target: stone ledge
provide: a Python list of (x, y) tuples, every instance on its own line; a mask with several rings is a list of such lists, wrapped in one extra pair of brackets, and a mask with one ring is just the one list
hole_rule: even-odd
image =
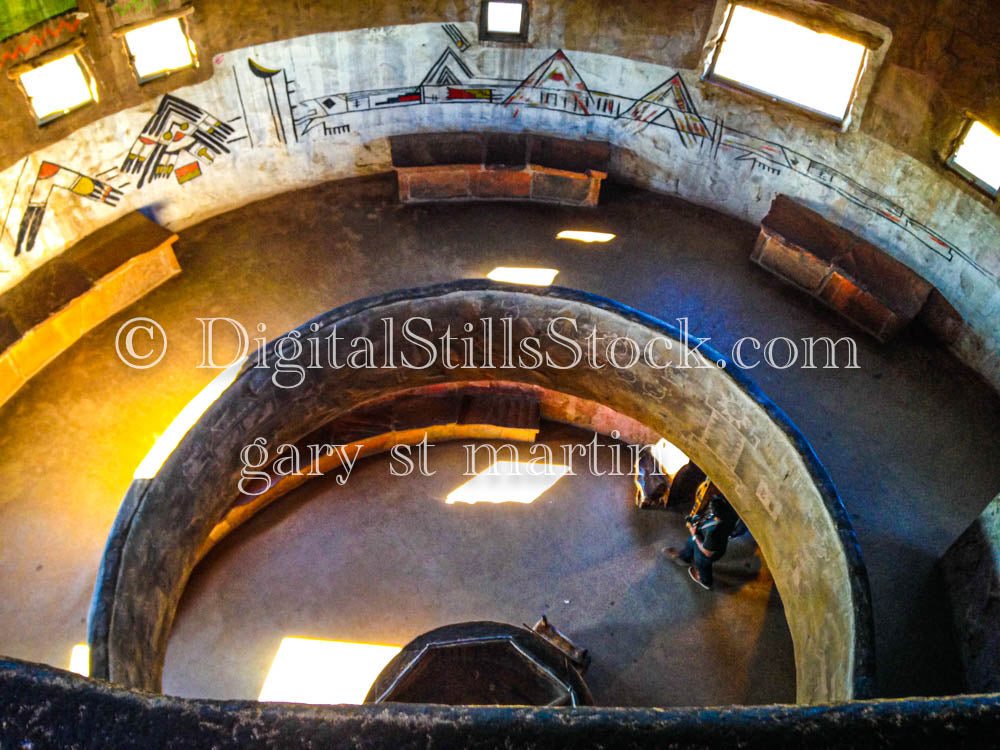
[(868, 701), (804, 707), (783, 705), (700, 708), (544, 708), (497, 706), (472, 707), (410, 704), (341, 706), (186, 699), (130, 690), (43, 665), (0, 657), (0, 743), (5, 747), (103, 747), (126, 748), (183, 747), (241, 748), (247, 747), (464, 748), (526, 747), (705, 748), (709, 747), (771, 750), (777, 747), (841, 748), (854, 747), (995, 747), (1000, 714), (1000, 695), (965, 696)]

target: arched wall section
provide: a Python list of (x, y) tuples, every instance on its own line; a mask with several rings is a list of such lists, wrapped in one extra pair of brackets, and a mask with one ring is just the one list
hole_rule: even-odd
[[(719, 364), (725, 361), (712, 351), (689, 349), (677, 329), (617, 303), (569, 289), (534, 289), (467, 281), (383, 295), (333, 310), (277, 340), (254, 358), (179, 444), (154, 479), (134, 481), (112, 529), (94, 597), (89, 626), (93, 674), (134, 687), (158, 690), (169, 631), (177, 605), (202, 545), (237, 497), (241, 449), (259, 435), (274, 443), (295, 442), (357, 403), (428, 384), (498, 379), (536, 385), (606, 405), (670, 439), (713, 477), (753, 531), (781, 594), (795, 649), (798, 700), (807, 703), (831, 702), (868, 694), (873, 669), (871, 608), (866, 575), (849, 521), (831, 482), (803, 437), (779, 410), (743, 376)], [(428, 319), (438, 334), (472, 325), (481, 352), (483, 319), (512, 320), (513, 351), (521, 352), (521, 341), (534, 337), (544, 360), (537, 367), (503, 368), (504, 337), (493, 338), (494, 367), (447, 367), (415, 343), (406, 343), (402, 325), (412, 318)], [(274, 353), (290, 338), (336, 334), (346, 342), (362, 336), (375, 342), (374, 362), (385, 361), (387, 324), (393, 333), (396, 367), (368, 369), (305, 368), (303, 383), (294, 389), (275, 386)], [(688, 366), (662, 368), (645, 361), (617, 369), (604, 360), (575, 362), (574, 342), (583, 348), (590, 334), (631, 338), (640, 348), (661, 335)], [(309, 348), (305, 346), (299, 363), (309, 363)], [(258, 366), (266, 355), (269, 367)]]
[(465, 21), (322, 33), (215, 54), (211, 78), (99, 120), (9, 166), (0, 176), (7, 216), (0, 234), (0, 290), (12, 286), (33, 269), (84, 236), (130, 210), (143, 209), (174, 230), (263, 197), (323, 181), (390, 169), (387, 136), (420, 132), (527, 130), (578, 139), (600, 139), (613, 144), (611, 175), (755, 222), (763, 217), (776, 193), (788, 194), (886, 250), (936, 285), (966, 319), (971, 334), (956, 344), (961, 356), (1000, 388), (1000, 222), (994, 210), (942, 172), (863, 131), (846, 133), (746, 95), (737, 95), (700, 80), (699, 72), (591, 52), (477, 43), (477, 24)]
[[(374, 406), (394, 405), (413, 397), (433, 397), (445, 392), (458, 392), (482, 395), (483, 390), (528, 396), (539, 405), (540, 418), (566, 424), (636, 446), (654, 445), (661, 437), (642, 424), (603, 405), (535, 385), (492, 379), (481, 383), (471, 381), (430, 385), (393, 393), (364, 404), (355, 404), (345, 418)], [(523, 428), (512, 428), (490, 423), (455, 423), (443, 415), (444, 422), (426, 421), (405, 424), (393, 423), (394, 430), (354, 439), (342, 449), (317, 459), (315, 470), (325, 474), (335, 471), (342, 464), (344, 455), (364, 458), (393, 449), (397, 445), (416, 445), (426, 440), (434, 444), (455, 440), (476, 441), (501, 440), (509, 442), (527, 439)], [(270, 475), (267, 487), (251, 498), (242, 498), (213, 529), (197, 557), (198, 562), (223, 538), (254, 515), (308, 480), (311, 475), (298, 473), (284, 476)], [(315, 434), (305, 439), (304, 444), (340, 444), (336, 431), (326, 424), (322, 430), (323, 439), (317, 439)]]

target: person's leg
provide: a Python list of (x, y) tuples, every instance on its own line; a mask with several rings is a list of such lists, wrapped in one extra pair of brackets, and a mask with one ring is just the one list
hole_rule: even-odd
[(697, 548), (693, 538), (689, 538), (685, 546), (679, 551), (673, 547), (667, 547), (664, 551), (669, 559), (676, 564), (686, 568), (692, 565)]
[(685, 546), (681, 551), (678, 558), (685, 563), (691, 564), (694, 558), (694, 555), (697, 550), (693, 537), (689, 537)]
[(701, 583), (710, 588), (713, 583), (713, 574), (712, 570), (713, 560), (702, 553), (696, 546), (693, 551), (693, 558), (694, 566), (698, 574), (698, 577)]

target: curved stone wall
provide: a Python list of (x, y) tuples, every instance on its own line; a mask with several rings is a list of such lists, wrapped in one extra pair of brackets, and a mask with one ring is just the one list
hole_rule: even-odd
[[(273, 443), (295, 442), (356, 404), (399, 391), (437, 383), (499, 379), (539, 386), (606, 405), (669, 439), (714, 479), (752, 530), (781, 594), (795, 649), (798, 701), (806, 703), (837, 701), (868, 694), (873, 671), (871, 606), (866, 574), (847, 515), (829, 478), (805, 440), (777, 407), (717, 353), (689, 344), (678, 330), (618, 303), (569, 289), (514, 287), (483, 281), (465, 281), (383, 295), (332, 310), (276, 340), (249, 360), (235, 381), (198, 421), (151, 480), (134, 480), (116, 518), (98, 579), (89, 626), (93, 675), (134, 687), (159, 690), (164, 655), (174, 612), (201, 547), (238, 495), (241, 449), (260, 435)], [(510, 339), (497, 334), (492, 341), (492, 363), (483, 356), (460, 368), (406, 336), (403, 326), (409, 319), (428, 320), (435, 333), (471, 331), (475, 352), (483, 352), (484, 319), (492, 319), (498, 332), (509, 318)], [(334, 330), (345, 343), (361, 337), (375, 342), (371, 362), (383, 364), (388, 350), (395, 352), (391, 365), (362, 369), (309, 368), (312, 346), (294, 347), (310, 336), (325, 340)], [(619, 367), (598, 350), (596, 358), (576, 361), (592, 335), (627, 338), (654, 355)], [(503, 368), (508, 343), (518, 353), (526, 341), (542, 355), (542, 361), (522, 360), (523, 367)], [(289, 365), (302, 364), (302, 383), (286, 388)], [(283, 351), (285, 366), (279, 370), (275, 355)]]
[[(537, 386), (529, 386), (502, 380), (492, 380), (481, 383), (468, 382), (439, 384), (403, 391), (396, 391), (386, 397), (376, 400), (375, 404), (397, 404), (403, 398), (452, 391), (472, 392), (476, 387), (501, 389), (508, 393), (519, 392), (537, 400), (541, 418), (570, 425), (634, 445), (653, 445), (660, 439), (659, 435), (635, 420), (620, 414), (603, 405)], [(524, 430), (507, 428), (493, 424), (424, 423), (353, 440), (340, 451), (320, 457), (315, 463), (315, 471), (326, 474), (336, 470), (343, 462), (344, 457), (364, 458), (391, 450), (398, 445), (417, 445), (426, 440), (433, 444), (456, 440), (475, 441), (498, 440), (513, 442), (526, 439)], [(242, 497), (213, 529), (196, 558), (196, 564), (222, 539), (259, 512), (308, 480), (311, 475), (304, 473), (279, 477), (269, 476), (267, 489), (249, 499)], [(344, 416), (349, 419), (360, 409), (374, 405), (369, 403), (358, 405)]]
[(937, 286), (965, 318), (973, 334), (955, 344), (961, 356), (1000, 388), (1000, 219), (985, 201), (935, 168), (864, 132), (843, 133), (766, 102), (702, 82), (698, 72), (596, 53), (478, 43), (476, 23), (433, 23), (317, 34), (215, 54), (212, 78), (91, 123), (69, 137), (17, 161), (0, 174), (6, 217), (0, 233), (0, 291), (20, 281), (28, 272), (84, 236), (129, 210), (142, 209), (173, 230), (257, 199), (317, 182), (390, 169), (386, 136), (420, 132), (528, 130), (571, 138), (608, 140), (613, 146), (611, 175), (758, 223), (777, 193), (790, 195), (894, 255)]

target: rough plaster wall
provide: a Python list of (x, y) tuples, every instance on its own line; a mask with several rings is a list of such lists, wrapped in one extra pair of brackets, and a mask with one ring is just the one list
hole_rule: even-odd
[[(220, 147), (200, 152), (204, 142), (170, 139), (170, 148), (191, 147), (157, 163), (195, 171), (152, 179), (127, 169), (130, 152), (155, 158), (138, 139), (141, 134), (156, 140), (184, 135), (167, 120), (157, 130), (154, 115), (164, 98), (109, 116), (14, 164), (0, 175), (0, 194), (6, 219), (0, 234), (0, 289), (7, 288), (76, 240), (129, 210), (141, 209), (175, 230), (265, 196), (310, 184), (390, 168), (385, 136), (420, 131), (465, 130), (532, 130), (572, 137), (608, 140), (617, 146), (612, 170), (618, 176), (757, 223), (779, 191), (793, 196), (882, 247), (937, 285), (983, 339), (964, 346), (965, 359), (1000, 388), (1000, 221), (988, 206), (922, 163), (863, 133), (845, 134), (819, 125), (804, 127), (802, 117), (699, 81), (696, 73), (594, 53), (572, 52), (560, 60), (551, 49), (476, 44), (476, 24), (430, 24), (313, 35), (215, 55), (212, 79), (171, 93), (200, 109), (192, 114), (171, 110), (174, 119), (207, 118), (193, 127), (203, 136), (211, 129)], [(533, 72), (558, 73), (562, 80), (546, 79), (546, 91), (518, 85)], [(484, 93), (489, 99), (447, 100), (453, 89)], [(63, 167), (54, 177), (37, 179), (46, 160)], [(646, 125), (629, 116), (638, 106), (653, 121)], [(433, 68), (433, 85), (419, 86)], [(31, 231), (38, 225), (32, 250), (28, 250)]]
[(941, 149), (956, 135), (968, 110), (996, 127), (1000, 127), (1000, 89), (995, 85), (1000, 73), (1000, 57), (996, 53), (1000, 40), (1000, 17), (994, 0), (908, 0), (904, 2), (888, 2), (884, 0), (826, 0), (832, 4), (889, 26), (894, 36), (863, 127), (866, 132), (929, 164), (936, 163)]
[(965, 679), (965, 687), (969, 693), (1000, 692), (1000, 579), (1000, 495), (986, 507), (982, 513), (947, 551), (940, 561), (945, 583)]
[[(139, 104), (178, 87), (200, 82), (212, 72), (212, 59), (218, 53), (316, 33), (432, 22), (476, 21), (482, 0), (409, 0), (402, 2), (375, 0), (242, 0), (237, 6), (215, 0), (190, 0), (195, 10), (191, 27), (202, 61), (201, 69), (176, 73), (166, 80), (138, 86), (119, 42), (110, 36), (111, 28), (119, 23), (114, 0), (79, 0), (80, 11), (88, 14), (78, 25), (87, 42), (85, 56), (96, 76), (102, 100), (38, 129), (15, 85), (0, 85), (0, 111), (4, 112), (4, 138), (0, 138), (0, 167), (5, 168), (32, 151), (55, 142), (102, 117)], [(702, 40), (711, 17), (713, 0), (538, 0), (533, 3), (529, 37), (533, 46), (580, 49), (692, 68), (696, 66)], [(0, 67), (13, 55), (10, 64), (23, 58), (16, 52), (21, 39), (0, 43)], [(155, 13), (163, 12), (162, 0), (129, 0), (130, 7), (155, 6)], [(44, 24), (27, 35), (36, 36), (44, 30)], [(62, 43), (67, 37), (65, 33), (51, 43)], [(134, 12), (121, 16), (129, 21)]]
[[(374, 362), (385, 360), (384, 320), (391, 320), (398, 354), (421, 364), (427, 356), (405, 342), (401, 324), (409, 318), (426, 317), (434, 322), (434, 330), (460, 330), (485, 318), (514, 318), (514, 352), (523, 337), (539, 337), (539, 350), (553, 362), (533, 369), (444, 368), (439, 359), (424, 369), (307, 369), (305, 381), (297, 390), (273, 387), (270, 370), (249, 364), (230, 388), (207, 411), (169, 457), (154, 480), (133, 482), (111, 535), (91, 614), (89, 638), (96, 673), (131, 687), (158, 690), (170, 624), (188, 576), (207, 535), (233, 504), (241, 467), (236, 455), (254, 436), (266, 435), (274, 442), (295, 442), (350, 407), (404, 389), (463, 380), (511, 379), (601, 403), (632, 417), (674, 443), (714, 479), (752, 531), (780, 592), (795, 649), (797, 700), (808, 704), (846, 700), (854, 696), (857, 657), (868, 667), (865, 651), (870, 648), (870, 601), (854, 589), (863, 573), (847, 556), (857, 542), (834, 522), (834, 512), (844, 512), (814, 457), (807, 457), (764, 402), (713, 361), (693, 353), (690, 367), (654, 368), (643, 362), (632, 368), (615, 369), (601, 354), (597, 369), (584, 362), (573, 367), (566, 348), (547, 335), (549, 323), (561, 315), (576, 320), (576, 329), (560, 328), (562, 334), (584, 346), (588, 335), (631, 338), (642, 350), (653, 337), (667, 333), (603, 300), (568, 291), (547, 290), (528, 294), (472, 281), (423, 289), (412, 299), (396, 293), (329, 312), (314, 320), (319, 330), (301, 328), (302, 336), (326, 337), (334, 327), (345, 342), (361, 335), (375, 343)], [(502, 341), (494, 339), (493, 359), (503, 361)], [(267, 361), (273, 362), (277, 342), (271, 342)]]
[[(178, 87), (199, 81), (211, 73), (210, 61), (217, 53), (315, 33), (418, 23), (471, 21), (478, 18), (480, 0), (408, 0), (404, 2), (285, 0), (243, 0), (238, 7), (211, 0), (190, 0), (195, 9), (193, 28), (203, 64), (201, 70), (176, 74), (166, 81), (137, 85), (118, 40), (109, 37), (111, 25), (164, 8), (162, 0), (150, 12), (140, 6), (154, 6), (154, 0), (129, 0), (132, 12), (119, 16), (112, 0), (79, 0), (80, 10), (87, 14), (79, 26), (87, 41), (87, 54), (101, 89), (101, 101), (38, 129), (15, 85), (0, 86), (0, 111), (5, 112), (5, 138), (0, 139), (0, 167), (5, 168), (30, 151), (55, 142), (88, 123)], [(994, 53), (1000, 41), (1000, 17), (994, 0), (827, 0), (831, 4), (890, 27), (894, 39), (861, 128), (929, 165), (936, 165), (938, 151), (954, 134), (967, 110), (1000, 128), (1000, 91), (994, 83), (1000, 75), (1000, 58)], [(590, 51), (688, 69), (697, 68), (716, 0), (533, 0), (529, 39), (533, 46)], [(6, 52), (21, 60), (16, 48), (27, 41), (23, 38), (0, 44), (0, 61)], [(39, 36), (46, 24), (31, 31), (26, 38)], [(64, 42), (65, 34), (50, 43)]]

